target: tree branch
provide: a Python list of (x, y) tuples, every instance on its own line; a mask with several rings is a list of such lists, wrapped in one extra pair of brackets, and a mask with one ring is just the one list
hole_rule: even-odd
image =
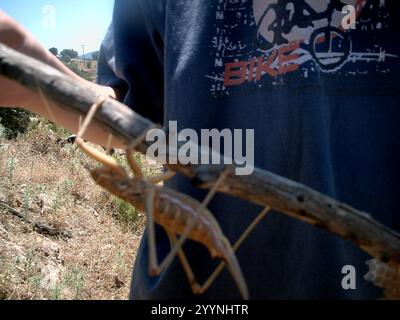
[(39, 233), (42, 233), (47, 234), (51, 236), (58, 236), (65, 239), (69, 238), (73, 237), (72, 236), (69, 232), (61, 231), (56, 228), (34, 220), (30, 218), (26, 215), (10, 206), (4, 202), (0, 200), (0, 206), (8, 210), (10, 213), (19, 218), (23, 221), (27, 223), (32, 225)]
[[(367, 214), (335, 200), (299, 183), (287, 179), (266, 171), (256, 168), (252, 175), (248, 176), (230, 175), (218, 191), (264, 206), (270, 206), (276, 210), (291, 216), (302, 221), (324, 229), (336, 235), (351, 241), (378, 260), (394, 265), (400, 265), (400, 235), (373, 219)], [(0, 44), (0, 74), (34, 90), (40, 88), (47, 98), (64, 105), (74, 112), (85, 115), (93, 104), (100, 98), (96, 93), (85, 87), (77, 85), (75, 81), (50, 67)], [(115, 136), (127, 144), (153, 125), (151, 121), (142, 117), (126, 106), (114, 100), (110, 99), (105, 102), (100, 110), (95, 116), (95, 120)], [(177, 164), (168, 166), (173, 170), (195, 180), (200, 188), (209, 188), (224, 169), (224, 165), (187, 165)], [(145, 153), (150, 144), (145, 141), (137, 148), (140, 152)]]

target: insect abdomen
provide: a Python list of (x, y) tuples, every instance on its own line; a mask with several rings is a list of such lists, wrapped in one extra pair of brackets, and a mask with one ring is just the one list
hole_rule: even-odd
[(157, 223), (161, 225), (169, 231), (175, 234), (182, 234), (186, 228), (197, 215), (198, 217), (195, 226), (188, 236), (191, 240), (199, 242), (208, 248), (213, 257), (224, 257), (223, 252), (225, 248), (225, 243), (222, 243), (226, 240), (218, 224), (218, 223), (207, 208), (203, 209), (199, 214), (198, 210), (201, 204), (193, 199), (189, 198), (182, 194), (168, 190), (160, 190), (156, 196), (154, 218)]

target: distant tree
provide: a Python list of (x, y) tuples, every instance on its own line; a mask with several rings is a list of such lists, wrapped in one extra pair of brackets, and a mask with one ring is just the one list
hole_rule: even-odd
[(92, 55), (92, 60), (98, 61), (99, 57), (99, 52), (97, 51), (95, 52), (93, 52)]
[(65, 49), (60, 52), (60, 59), (65, 62), (71, 61), (71, 59), (75, 59), (78, 58), (79, 54), (78, 52), (72, 49)]
[(58, 55), (58, 49), (54, 47), (50, 48), (49, 50), (53, 55), (57, 57)]

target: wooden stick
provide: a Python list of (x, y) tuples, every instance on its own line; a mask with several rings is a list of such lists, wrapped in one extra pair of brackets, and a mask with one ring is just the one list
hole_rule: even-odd
[(58, 229), (40, 222), (35, 221), (27, 216), (21, 212), (8, 205), (4, 202), (0, 200), (0, 205), (12, 214), (20, 219), (25, 222), (32, 225), (39, 233), (42, 233), (47, 234), (51, 236), (59, 236), (63, 238), (71, 238), (72, 236), (70, 233), (63, 231), (58, 230)]
[[(339, 202), (304, 185), (287, 179), (267, 171), (256, 168), (250, 176), (244, 176), (230, 175), (218, 189), (218, 191), (258, 204), (264, 207), (269, 206), (280, 212), (287, 214), (302, 221), (327, 230), (336, 235), (351, 241), (375, 258), (388, 263), (400, 264), (400, 235), (375, 220), (365, 213)], [(0, 44), (0, 74), (36, 91), (40, 88), (46, 97), (81, 115), (86, 115), (92, 105), (101, 97), (89, 88), (77, 85), (76, 81), (54, 69), (38, 61)], [(128, 144), (143, 133), (146, 129), (154, 125), (151, 121), (139, 115), (128, 107), (112, 99), (108, 99), (96, 115), (95, 120), (118, 139)], [(200, 188), (210, 189), (225, 168), (224, 165), (190, 165), (175, 164), (167, 167), (197, 181)], [(144, 141), (135, 148), (144, 154), (151, 143)]]

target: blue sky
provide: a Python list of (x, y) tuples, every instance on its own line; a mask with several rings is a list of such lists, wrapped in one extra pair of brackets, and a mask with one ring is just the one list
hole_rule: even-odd
[(85, 45), (85, 52), (91, 52), (99, 49), (102, 40), (111, 21), (114, 0), (0, 0), (0, 9), (4, 11), (20, 23), (32, 33), (46, 48), (55, 47), (60, 51), (63, 49), (75, 49), (82, 55), (82, 45)]

